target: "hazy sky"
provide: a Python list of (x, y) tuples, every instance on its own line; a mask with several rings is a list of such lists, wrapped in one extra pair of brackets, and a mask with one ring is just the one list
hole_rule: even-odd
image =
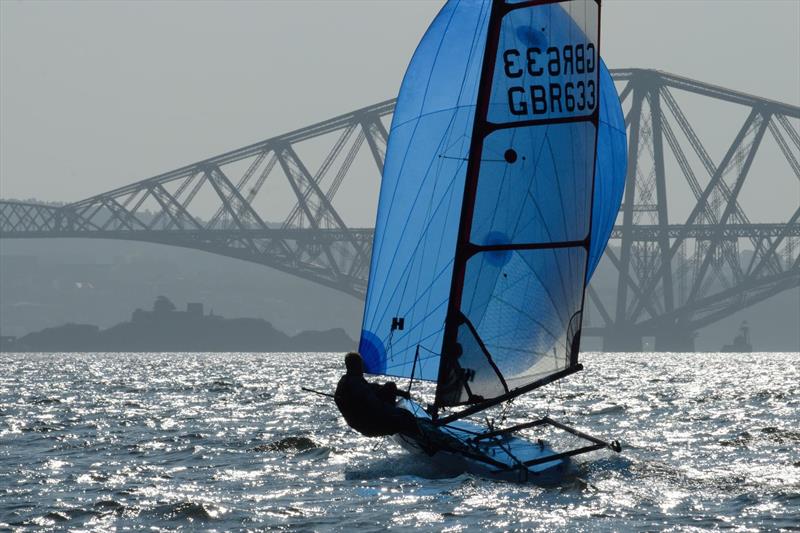
[[(443, 2), (436, 1), (150, 2), (31, 2), (0, 0), (0, 197), (72, 201), (397, 95), (400, 80), (417, 43)], [(800, 106), (800, 2), (795, 0), (761, 1), (660, 1), (606, 0), (603, 15), (603, 53), (609, 66), (657, 68)]]

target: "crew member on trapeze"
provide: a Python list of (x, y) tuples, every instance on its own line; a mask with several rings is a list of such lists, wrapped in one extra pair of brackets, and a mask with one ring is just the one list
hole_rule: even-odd
[(398, 389), (395, 383), (390, 381), (383, 384), (369, 383), (364, 377), (363, 360), (359, 353), (351, 352), (345, 355), (346, 374), (339, 380), (334, 397), (337, 406), (349, 426), (365, 436), (372, 437), (391, 435), (400, 433), (411, 436), (419, 435), (420, 431), (416, 417), (409, 411), (395, 406), (396, 397), (410, 398), (409, 392)]

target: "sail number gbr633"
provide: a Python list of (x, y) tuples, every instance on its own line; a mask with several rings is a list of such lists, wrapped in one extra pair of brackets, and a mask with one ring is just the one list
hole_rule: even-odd
[(581, 44), (568, 44), (561, 47), (548, 47), (545, 51), (535, 46), (524, 50), (513, 48), (505, 50), (502, 55), (504, 75), (509, 79), (507, 92), (509, 112), (515, 116), (523, 116), (590, 111), (594, 109), (597, 102), (597, 93), (594, 73), (597, 65), (594, 43)]

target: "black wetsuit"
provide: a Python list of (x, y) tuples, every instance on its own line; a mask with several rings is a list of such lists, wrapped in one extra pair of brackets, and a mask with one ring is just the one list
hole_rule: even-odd
[(372, 437), (390, 435), (401, 433), (408, 435), (415, 435), (419, 433), (416, 417), (408, 411), (395, 406), (395, 397), (403, 394), (398, 391), (396, 385), (392, 382), (380, 385), (367, 382), (362, 375), (347, 373), (340, 379), (335, 392), (335, 400), (336, 404), (349, 426), (366, 436)]

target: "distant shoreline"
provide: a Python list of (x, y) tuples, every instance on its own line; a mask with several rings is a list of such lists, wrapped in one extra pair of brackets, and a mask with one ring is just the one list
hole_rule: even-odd
[(255, 318), (226, 318), (212, 314), (204, 314), (202, 304), (188, 303), (185, 311), (177, 311), (173, 303), (164, 297), (158, 297), (152, 311), (135, 310), (130, 320), (102, 330), (98, 326), (71, 323), (34, 332), (18, 338), (0, 336), (0, 352), (37, 353), (115, 353), (148, 352), (157, 353), (176, 352), (217, 353), (232, 352), (325, 352), (354, 350), (356, 342), (341, 328), (320, 331), (306, 330), (291, 336), (275, 328), (270, 322)]
[(308, 350), (254, 351), (250, 350), (244, 351), (199, 351), (195, 350), (167, 351), (76, 351), (66, 350), (44, 351), (0, 350), (0, 354), (4, 355), (27, 354), (56, 355), (169, 355), (173, 354), (180, 355), (189, 355), (194, 354), (198, 355), (219, 354), (243, 355), (250, 354), (256, 355), (261, 354), (296, 354), (300, 353), (317, 354), (324, 354), (337, 353), (341, 351), (349, 350), (349, 348), (337, 350), (336, 349), (326, 350)]
[(243, 340), (225, 335), (210, 340), (203, 334), (201, 338), (173, 337), (161, 344), (152, 339), (126, 344), (123, 340), (107, 334), (108, 330), (101, 331), (96, 326), (71, 324), (45, 329), (17, 339), (6, 337), (0, 338), (0, 353), (207, 353), (276, 353), (348, 351), (355, 349), (356, 344), (341, 328), (322, 331), (303, 331), (292, 337), (279, 332), (269, 330), (270, 323), (256, 319), (232, 319), (249, 322), (251, 326), (249, 339)]

